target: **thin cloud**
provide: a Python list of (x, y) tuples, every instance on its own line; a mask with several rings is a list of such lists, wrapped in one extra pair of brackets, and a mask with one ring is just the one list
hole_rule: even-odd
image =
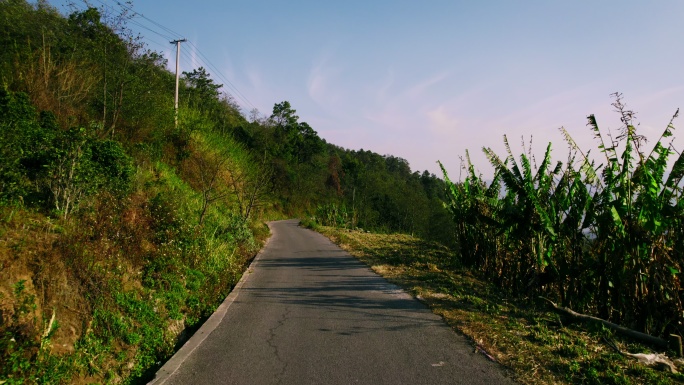
[(367, 107), (367, 111), (364, 117), (368, 120), (372, 122), (396, 129), (408, 129), (411, 127), (416, 128), (416, 125), (421, 123), (421, 116), (427, 111), (431, 110), (432, 98), (426, 94), (429, 88), (447, 79), (449, 73), (440, 73), (426, 78), (417, 83), (410, 85), (395, 93), (395, 96), (387, 98), (383, 96), (395, 82), (393, 78), (394, 74), (390, 72), (390, 76), (385, 86), (380, 88), (377, 94), (383, 97), (378, 99), (375, 105)]
[(332, 53), (324, 52), (317, 58), (310, 69), (307, 84), (308, 95), (315, 103), (329, 111), (335, 107), (341, 99), (341, 95), (339, 91), (342, 87), (339, 86), (339, 78), (342, 71), (339, 67), (331, 65), (332, 59)]
[(390, 90), (395, 83), (395, 70), (391, 67), (389, 67), (385, 76), (379, 87), (371, 92), (376, 102), (381, 103), (387, 100), (389, 90)]
[(448, 112), (450, 111), (443, 105), (435, 109), (427, 112), (427, 117), (430, 124), (430, 131), (437, 135), (453, 134), (457, 132), (459, 124), (459, 120)]
[(426, 79), (413, 86), (406, 91), (406, 96), (413, 98), (417, 98), (422, 97), (429, 88), (446, 80), (449, 76), (448, 71), (443, 73), (437, 74)]

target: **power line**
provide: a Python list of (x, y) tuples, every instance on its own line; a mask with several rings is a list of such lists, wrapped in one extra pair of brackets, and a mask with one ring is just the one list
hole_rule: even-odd
[(160, 48), (161, 48), (162, 51), (167, 51), (168, 49), (168, 42), (162, 43), (159, 42), (159, 41), (148, 38), (146, 38), (148, 44), (151, 43), (156, 46)]
[(236, 95), (248, 104), (253, 108), (257, 108), (247, 99), (247, 97), (242, 94), (235, 85), (222, 74), (216, 66), (211, 63), (207, 57), (200, 51), (198, 47), (191, 42), (189, 43), (196, 51), (207, 65), (209, 67), (216, 72), (217, 76), (223, 81), (227, 83), (231, 89), (235, 91)]
[[(165, 38), (167, 40), (172, 40), (175, 38), (167, 34), (161, 33), (148, 27), (133, 18), (137, 16), (142, 16), (142, 15), (134, 11), (130, 8), (124, 7), (122, 4), (117, 2), (118, 5), (123, 9), (130, 12), (131, 16), (130, 18), (126, 19), (126, 23), (130, 23), (140, 28), (148, 31)], [(115, 11), (114, 7), (106, 3), (101, 0), (95, 0), (106, 10), (113, 13)]]
[(132, 19), (131, 18), (130, 23), (155, 34), (164, 38), (167, 40), (172, 40), (175, 38), (169, 35), (163, 34), (152, 29)]
[[(131, 6), (116, 0), (112, 0), (119, 8), (128, 12), (133, 16), (126, 21), (139, 28), (145, 30), (161, 37), (169, 41), (173, 41), (180, 40), (183, 35), (136, 11)], [(242, 101), (243, 107), (257, 108), (208, 58), (196, 45), (189, 41), (187, 42), (194, 48), (195, 57), (185, 50), (181, 51), (181, 56), (190, 63), (199, 62), (211, 70), (216, 78), (225, 83), (230, 93)], [(95, 0), (99, 3), (107, 10), (111, 12), (114, 11), (114, 6), (108, 4), (101, 0)], [(166, 45), (160, 43), (148, 37), (143, 37), (147, 41), (153, 43), (159, 47), (166, 47)], [(154, 27), (145, 26), (140, 18), (152, 24)]]
[(127, 6), (118, 1), (115, 0), (115, 3), (121, 7), (133, 13), (150, 22), (156, 26), (177, 37), (183, 36), (182, 35), (170, 29), (155, 21), (136, 11), (132, 9), (132, 7)]
[[(120, 8), (125, 10), (131, 13), (132, 15), (137, 16), (146, 20), (170, 34), (174, 36), (169, 38), (171, 39), (178, 38), (182, 36), (181, 34), (170, 29), (162, 25), (140, 13), (136, 11), (130, 6), (128, 6), (124, 3), (114, 0), (114, 1)], [(112, 6), (104, 3), (102, 0), (95, 0), (102, 4), (106, 7), (112, 8)], [(161, 34), (148, 28), (145, 28), (157, 34)]]

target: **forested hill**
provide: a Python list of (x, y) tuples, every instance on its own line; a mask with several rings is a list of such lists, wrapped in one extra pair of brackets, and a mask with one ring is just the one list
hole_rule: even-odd
[(445, 182), (426, 172), (413, 172), (405, 160), (392, 156), (344, 149), (324, 141), (311, 126), (297, 118), (295, 109), (286, 101), (275, 104), (271, 116), (247, 118), (237, 104), (202, 67), (182, 74), (177, 126), (173, 106), (175, 78), (161, 54), (149, 50), (126, 27), (127, 14), (106, 16), (93, 7), (64, 16), (44, 1), (0, 0), (0, 383), (92, 381), (131, 382), (144, 380), (157, 363), (169, 356), (187, 328), (192, 328), (213, 311), (241, 276), (245, 265), (259, 248), (267, 232), (264, 221), (281, 217), (312, 217), (322, 223), (387, 232), (405, 232), (451, 244), (453, 225), (441, 202)]
[(445, 187), (444, 182), (428, 172), (413, 172), (406, 160), (390, 155), (382, 155), (366, 150), (348, 150), (326, 142), (305, 122), (301, 122), (289, 102), (275, 104), (270, 118), (225, 129), (252, 153), (263, 157), (273, 184), (273, 197), (278, 209), (290, 216), (312, 216), (318, 221), (325, 224), (385, 232), (404, 232), (451, 244), (453, 235), (453, 224), (443, 206)]

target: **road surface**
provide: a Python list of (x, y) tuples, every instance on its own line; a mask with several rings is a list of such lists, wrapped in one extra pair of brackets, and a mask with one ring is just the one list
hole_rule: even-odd
[(389, 283), (318, 233), (298, 227), (298, 220), (271, 222), (272, 237), (238, 285), (220, 308), (175, 356), (160, 369), (152, 384), (292, 384), (515, 384), (506, 377), (502, 368), (476, 353), (464, 337), (458, 335), (423, 305), (395, 286)]

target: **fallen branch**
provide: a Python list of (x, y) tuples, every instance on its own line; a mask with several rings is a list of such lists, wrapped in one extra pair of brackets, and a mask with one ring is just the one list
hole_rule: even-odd
[(654, 367), (659, 370), (666, 371), (673, 373), (678, 373), (676, 364), (665, 355), (656, 353), (647, 354), (643, 353), (637, 353), (635, 354), (620, 350), (615, 343), (604, 338), (604, 341), (617, 352), (622, 355), (636, 359), (638, 361), (644, 365)]
[(584, 321), (591, 321), (600, 323), (609, 328), (625, 335), (649, 344), (665, 348), (668, 348), (668, 341), (660, 338), (636, 331), (627, 328), (599, 318), (579, 313), (567, 308), (558, 306), (552, 301), (544, 297), (540, 296), (538, 297), (548, 302), (556, 312), (570, 317), (577, 320)]
[(478, 344), (475, 347), (475, 352), (479, 352), (483, 354), (486, 358), (493, 362), (497, 362), (495, 358), (484, 350), (484, 348)]

